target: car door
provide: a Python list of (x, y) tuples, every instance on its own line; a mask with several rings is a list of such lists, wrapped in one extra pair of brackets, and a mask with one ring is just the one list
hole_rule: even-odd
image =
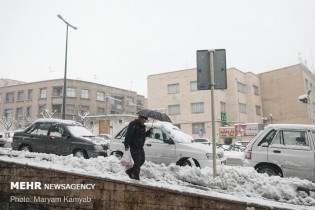
[(47, 143), (50, 146), (52, 155), (53, 154), (60, 155), (68, 155), (72, 154), (72, 148), (70, 139), (64, 136), (63, 135), (65, 131), (65, 128), (61, 125), (63, 124), (54, 124), (50, 126), (48, 134)]
[(144, 147), (146, 159), (147, 161), (151, 161), (155, 163), (161, 164), (163, 163), (167, 165), (171, 163), (175, 163), (176, 159), (176, 146), (168, 134), (163, 130), (159, 128), (154, 128), (151, 133), (149, 137), (146, 138), (146, 141)]
[(276, 135), (268, 148), (268, 162), (277, 163), (282, 169), (285, 177), (289, 176), (292, 177), (298, 177), (304, 179), (314, 180), (314, 153), (311, 142), (312, 137), (308, 131), (304, 130), (282, 129)]

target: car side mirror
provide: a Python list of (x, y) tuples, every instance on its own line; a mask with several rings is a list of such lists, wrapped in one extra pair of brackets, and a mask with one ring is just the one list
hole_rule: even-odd
[(67, 139), (71, 137), (72, 136), (68, 133), (64, 133), (63, 132), (62, 137), (68, 138)]
[(269, 146), (267, 142), (265, 142), (260, 145), (263, 147), (268, 147)]

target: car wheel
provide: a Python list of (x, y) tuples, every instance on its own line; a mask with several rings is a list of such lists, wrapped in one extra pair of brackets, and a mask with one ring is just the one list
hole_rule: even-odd
[(183, 160), (178, 164), (182, 167), (189, 166), (191, 167), (192, 166), (191, 162), (187, 159)]
[(116, 152), (112, 152), (112, 156), (113, 154), (117, 159), (121, 160), (123, 155), (123, 153), (118, 151), (114, 151)]
[(87, 159), (88, 157), (85, 151), (83, 150), (76, 150), (73, 155), (75, 156), (73, 157), (83, 158)]
[(279, 170), (279, 169), (272, 165), (265, 165), (261, 166), (256, 169), (258, 173), (266, 173), (270, 176), (281, 176), (282, 178), (282, 174)]
[(22, 145), (19, 149), (20, 151), (31, 152), (32, 151), (30, 146), (28, 145)]

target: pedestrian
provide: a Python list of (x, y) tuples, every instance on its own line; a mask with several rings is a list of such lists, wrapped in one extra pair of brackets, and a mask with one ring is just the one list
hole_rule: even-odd
[(145, 161), (145, 156), (144, 149), (143, 149), (146, 137), (150, 135), (152, 128), (151, 128), (147, 131), (146, 132), (146, 127), (143, 123), (149, 118), (139, 115), (138, 118), (131, 122), (130, 122), (128, 126), (124, 144), (126, 152), (130, 149), (131, 156), (134, 162), (133, 167), (127, 170), (126, 171), (126, 172), (131, 179), (133, 179), (140, 180), (139, 176), (140, 172), (140, 168), (143, 164)]

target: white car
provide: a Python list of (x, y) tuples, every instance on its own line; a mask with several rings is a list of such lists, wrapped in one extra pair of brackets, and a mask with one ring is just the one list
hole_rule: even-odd
[(196, 143), (198, 143), (206, 145), (211, 145), (212, 143), (213, 142), (206, 138), (195, 138), (193, 142)]
[[(210, 147), (206, 147), (201, 144), (192, 143), (193, 141), (193, 137), (189, 135), (184, 133), (177, 127), (167, 122), (160, 122), (158, 123), (150, 123), (146, 124), (147, 128), (154, 127), (150, 136), (151, 137), (147, 137), (144, 145), (145, 155), (147, 161), (151, 161), (155, 163), (160, 164), (164, 163), (166, 165), (173, 163), (177, 165), (184, 166), (211, 167), (213, 166), (212, 151)], [(125, 152), (124, 147), (124, 143), (125, 135), (127, 130), (128, 124), (126, 124), (116, 132), (111, 139), (109, 146), (108, 154), (121, 158)], [(225, 164), (226, 162), (223, 151), (218, 149), (217, 154), (217, 164)]]
[(245, 159), (242, 166), (247, 166), (254, 167), (259, 173), (266, 173), (269, 175), (277, 175), (283, 177), (297, 177), (302, 179), (315, 180), (315, 159), (314, 155), (315, 143), (315, 125), (282, 124), (270, 124), (253, 138), (248, 145), (245, 151)]

